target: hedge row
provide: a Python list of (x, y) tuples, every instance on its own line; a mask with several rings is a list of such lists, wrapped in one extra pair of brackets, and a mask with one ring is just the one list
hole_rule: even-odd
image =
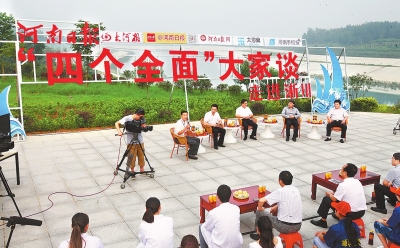
[[(146, 112), (146, 119), (148, 124), (152, 124), (169, 123), (174, 122), (180, 118), (180, 112), (186, 108), (186, 103), (184, 99), (174, 99), (169, 103), (169, 99), (160, 99), (154, 100), (142, 99), (137, 101), (127, 100), (101, 101), (87, 102), (76, 105), (69, 103), (57, 103), (57, 105), (31, 104), (24, 105), (24, 124), (26, 132), (53, 132), (59, 130), (71, 130), (80, 128), (107, 127), (113, 126), (115, 122), (124, 116), (133, 113), (136, 108), (143, 107)], [(223, 95), (216, 97), (191, 97), (189, 100), (189, 107), (191, 120), (200, 120), (210, 108), (211, 104), (216, 103), (219, 105), (219, 112), (222, 118), (227, 117), (234, 117), (236, 108), (240, 105), (240, 98), (230, 96)], [(255, 114), (277, 114), (281, 113), (283, 107), (287, 105), (287, 100), (273, 101), (250, 102), (249, 106)], [(310, 112), (311, 108), (310, 99), (298, 99), (295, 104), (301, 112)]]

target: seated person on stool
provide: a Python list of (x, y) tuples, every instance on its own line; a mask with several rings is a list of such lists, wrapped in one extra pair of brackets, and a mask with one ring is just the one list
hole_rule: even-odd
[[(218, 150), (218, 147), (225, 147), (225, 145), (223, 145), (224, 141), (224, 138), (226, 131), (223, 127), (224, 127), (222, 121), (218, 112), (218, 105), (216, 104), (212, 104), (211, 109), (211, 111), (207, 112), (204, 117), (204, 125), (213, 127), (212, 128), (213, 136), (214, 149)], [(219, 140), (218, 138), (219, 135)]]
[(247, 101), (246, 99), (242, 99), (241, 102), (241, 106), (236, 109), (236, 114), (235, 116), (242, 119), (242, 123), (244, 130), (244, 136), (243, 140), (247, 140), (248, 131), (248, 127), (249, 125), (252, 126), (252, 134), (250, 135), (250, 139), (257, 140), (256, 136), (257, 132), (257, 128), (258, 126), (257, 124), (253, 122), (252, 117), (253, 119), (253, 114), (249, 107), (247, 107)]
[(400, 153), (394, 153), (391, 162), (393, 167), (388, 173), (382, 184), (376, 183), (374, 186), (376, 197), (376, 207), (371, 207), (371, 211), (379, 212), (387, 215), (387, 210), (385, 206), (385, 196), (389, 197), (387, 201), (393, 206), (395, 206), (397, 201), (396, 195), (390, 191), (389, 187), (393, 187), (397, 188), (400, 187)]
[(343, 140), (346, 136), (346, 132), (347, 128), (346, 121), (348, 119), (348, 115), (346, 111), (342, 108), (341, 107), (341, 101), (339, 100), (335, 100), (334, 103), (334, 108), (330, 109), (327, 115), (327, 118), (329, 122), (326, 127), (326, 139), (323, 141), (330, 141), (331, 139), (330, 134), (331, 136), (332, 127), (340, 127), (341, 129), (341, 137), (340, 142), (344, 144), (344, 140)]
[(288, 106), (283, 108), (282, 113), (281, 115), (285, 118), (286, 130), (286, 141), (289, 141), (291, 124), (294, 128), (293, 137), (292, 139), (295, 143), (298, 136), (298, 118), (302, 117), (301, 116), (300, 112), (298, 110), (294, 105), (295, 104), (293, 100), (291, 100), (288, 102)]
[[(274, 228), (280, 233), (295, 233), (299, 231), (301, 227), (302, 223), (302, 203), (301, 196), (299, 190), (295, 187), (291, 185), (293, 178), (292, 174), (288, 171), (282, 171), (279, 175), (279, 179), (278, 181), (281, 187), (271, 193), (260, 199), (259, 199), (257, 211), (256, 210), (255, 229), (257, 225), (258, 219), (262, 216), (267, 216), (271, 221)], [(266, 201), (270, 206), (276, 203), (275, 207), (271, 207), (270, 211), (265, 210), (263, 206)], [(256, 233), (251, 233), (250, 236), (252, 239), (257, 240), (261, 237)], [(272, 215), (278, 211), (277, 216)]]
[(360, 232), (357, 224), (352, 221), (350, 205), (344, 201), (339, 202), (332, 202), (332, 206), (335, 210), (334, 214), (336, 215), (340, 222), (334, 225), (329, 228), (327, 232), (321, 231), (316, 232), (315, 236), (313, 243), (313, 248), (324, 248), (333, 247), (337, 248), (344, 247), (349, 247), (360, 248)]
[[(397, 245), (400, 245), (400, 206), (399, 206), (394, 209), (392, 214), (390, 218), (389, 219), (385, 218), (380, 219), (375, 222), (374, 224), (375, 232), (376, 232), (378, 237), (382, 243), (384, 248), (389, 248), (392, 242), (393, 243)], [(394, 187), (390, 187), (390, 191), (396, 196), (397, 200), (400, 200), (400, 190), (398, 190)]]
[[(350, 204), (351, 210), (351, 216), (352, 220), (361, 218), (365, 214), (365, 210), (367, 209), (365, 196), (364, 192), (363, 187), (359, 180), (354, 178), (357, 173), (358, 169), (353, 163), (348, 163), (343, 166), (341, 171), (341, 175), (344, 179), (342, 183), (339, 183), (335, 193), (331, 192), (327, 192), (321, 203), (317, 212), (321, 217), (321, 219), (317, 221), (315, 220), (311, 220), (312, 224), (320, 227), (327, 228), (327, 224), (326, 219), (332, 202), (344, 201)], [(331, 216), (337, 219), (337, 214), (336, 216), (334, 212)]]
[(191, 128), (190, 124), (188, 120), (188, 112), (186, 111), (181, 111), (181, 119), (176, 122), (174, 132), (175, 134), (186, 138), (188, 143), (190, 147), (188, 151), (188, 158), (196, 160), (199, 158), (195, 155), (197, 155), (200, 144), (200, 139), (196, 137), (194, 137), (186, 136), (187, 132), (191, 130)]
[(228, 202), (232, 193), (230, 187), (226, 185), (220, 185), (217, 190), (217, 194), (218, 198), (221, 202), (221, 204), (209, 212), (204, 223), (199, 226), (199, 233), (200, 247), (203, 248), (242, 248), (243, 238), (240, 229), (240, 211), (239, 207)]

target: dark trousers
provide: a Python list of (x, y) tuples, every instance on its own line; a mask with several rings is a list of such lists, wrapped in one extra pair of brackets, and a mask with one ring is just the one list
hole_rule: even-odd
[(345, 138), (346, 136), (346, 132), (347, 128), (346, 124), (341, 124), (342, 120), (333, 120), (332, 122), (327, 124), (326, 129), (326, 136), (330, 137), (331, 133), (332, 126), (333, 127), (341, 127), (341, 138)]
[(292, 124), (294, 128), (293, 138), (294, 137), (298, 138), (298, 120), (295, 118), (287, 118), (285, 119), (286, 129), (286, 136), (289, 137), (290, 135), (290, 130)]
[[(224, 141), (224, 137), (226, 132), (226, 130), (220, 127), (212, 127), (213, 136), (214, 146), (221, 145), (223, 145)], [(218, 133), (219, 135), (219, 141), (218, 138)]]
[(193, 155), (197, 155), (200, 143), (200, 139), (199, 138), (186, 136), (187, 141), (190, 147), (188, 151), (188, 154)]
[(383, 209), (386, 209), (385, 204), (385, 196), (388, 196), (391, 201), (393, 202), (397, 202), (397, 199), (395, 194), (390, 191), (389, 187), (387, 187), (381, 184), (377, 183), (375, 183), (374, 186), (374, 188), (376, 196), (376, 207)]
[[(321, 218), (326, 219), (329, 211), (331, 209), (335, 211), (331, 206), (332, 201), (329, 196), (325, 196), (322, 201), (317, 212), (321, 217)], [(352, 220), (358, 219), (364, 216), (365, 212), (365, 210), (360, 210), (362, 211), (355, 212), (351, 212), (351, 216)]]
[(248, 127), (249, 125), (252, 126), (252, 132), (251, 136), (256, 136), (256, 133), (258, 125), (250, 119), (242, 119), (242, 123), (244, 130), (244, 134), (246, 138), (248, 134)]

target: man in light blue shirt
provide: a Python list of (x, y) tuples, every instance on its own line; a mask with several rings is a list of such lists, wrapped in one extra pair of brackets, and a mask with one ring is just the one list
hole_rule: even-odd
[(288, 106), (283, 108), (282, 112), (282, 116), (285, 118), (286, 130), (286, 141), (289, 141), (290, 133), (290, 128), (293, 124), (294, 129), (292, 141), (296, 142), (296, 138), (298, 137), (298, 118), (302, 117), (301, 116), (300, 112), (298, 110), (294, 105), (295, 104), (293, 100), (291, 100), (288, 102)]

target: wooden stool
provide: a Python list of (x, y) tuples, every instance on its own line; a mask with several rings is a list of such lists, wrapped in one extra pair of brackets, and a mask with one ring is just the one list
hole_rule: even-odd
[(358, 219), (353, 220), (354, 223), (356, 223), (360, 230), (360, 237), (362, 238), (366, 238), (365, 233), (365, 225), (362, 219), (360, 218)]
[(302, 237), (297, 231), (296, 233), (292, 233), (286, 234), (281, 233), (279, 236), (282, 240), (283, 245), (284, 244), (286, 243), (286, 247), (288, 248), (292, 248), (295, 245), (300, 246), (298, 247), (303, 248), (303, 242)]

